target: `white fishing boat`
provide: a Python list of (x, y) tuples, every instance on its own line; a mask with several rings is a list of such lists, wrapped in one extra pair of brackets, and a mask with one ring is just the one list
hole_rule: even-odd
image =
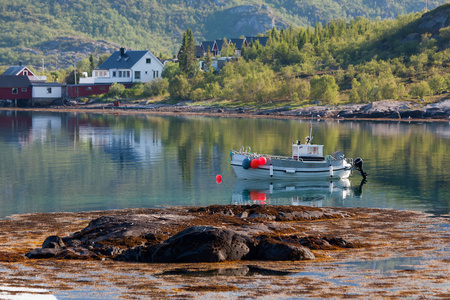
[(239, 150), (231, 150), (231, 164), (236, 174), (239, 179), (260, 180), (289, 180), (323, 178), (337, 178), (344, 179), (349, 177), (353, 170), (359, 170), (365, 179), (367, 173), (363, 173), (362, 166), (363, 161), (360, 157), (354, 160), (344, 157), (343, 151), (337, 151), (329, 155), (323, 156), (323, 145), (312, 144), (312, 137), (306, 137), (306, 143), (302, 144), (298, 141), (292, 144), (292, 157), (287, 157), (265, 154), (252, 153), (250, 147), (245, 148), (243, 147)]

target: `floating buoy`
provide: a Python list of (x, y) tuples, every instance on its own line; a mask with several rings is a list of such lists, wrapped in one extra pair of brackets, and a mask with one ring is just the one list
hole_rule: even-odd
[(265, 157), (259, 157), (258, 161), (260, 165), (265, 165), (267, 161)]
[(250, 160), (248, 158), (244, 158), (244, 160), (242, 162), (242, 166), (244, 169), (248, 169), (250, 166)]
[(217, 176), (216, 174), (216, 183), (220, 184), (222, 181), (222, 175), (218, 174)]
[(255, 201), (257, 201), (258, 200), (259, 192), (260, 191), (254, 190), (250, 192), (249, 197), (250, 195), (250, 200)]
[(257, 169), (259, 166), (258, 158), (257, 160), (256, 158), (252, 160), (250, 164), (250, 165), (253, 169)]

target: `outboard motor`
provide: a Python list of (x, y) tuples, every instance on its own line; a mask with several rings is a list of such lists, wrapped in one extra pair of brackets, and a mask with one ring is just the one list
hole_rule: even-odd
[(355, 169), (359, 171), (360, 171), (361, 174), (364, 179), (368, 176), (367, 175), (363, 170), (362, 165), (363, 167), (363, 160), (359, 157), (355, 159), (353, 163)]

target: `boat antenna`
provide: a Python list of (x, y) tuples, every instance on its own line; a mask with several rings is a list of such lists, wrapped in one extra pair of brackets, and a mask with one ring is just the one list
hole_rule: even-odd
[(310, 142), (311, 142), (313, 138), (312, 133), (312, 120), (310, 123), (310, 134), (307, 138), (306, 136), (306, 144), (310, 144)]

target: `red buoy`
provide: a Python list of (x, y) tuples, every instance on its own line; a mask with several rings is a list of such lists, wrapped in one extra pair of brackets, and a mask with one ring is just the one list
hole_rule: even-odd
[(265, 165), (267, 161), (265, 157), (259, 157), (258, 161), (260, 165)]
[(251, 168), (256, 169), (260, 166), (259, 165), (258, 158), (257, 160), (256, 158), (252, 160), (250, 164)]
[(220, 184), (222, 181), (222, 175), (218, 174), (217, 176), (216, 174), (216, 183)]

